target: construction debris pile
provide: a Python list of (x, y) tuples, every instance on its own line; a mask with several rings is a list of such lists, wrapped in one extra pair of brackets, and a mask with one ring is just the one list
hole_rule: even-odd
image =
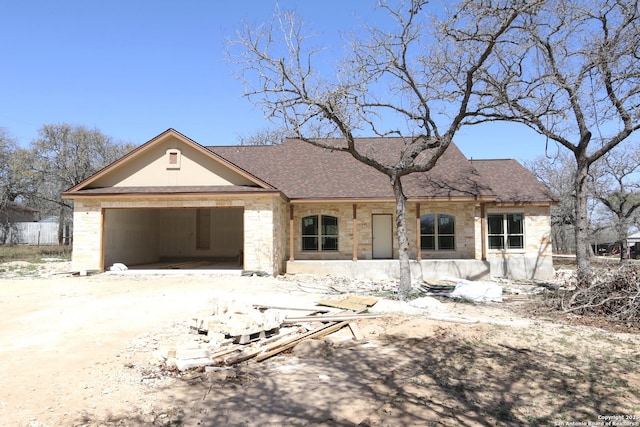
[(348, 326), (356, 340), (364, 339), (355, 322), (359, 319), (381, 317), (382, 315), (366, 313), (378, 300), (371, 297), (350, 296), (339, 300), (326, 300), (317, 302), (317, 306), (307, 308), (255, 305), (249, 306), (238, 302), (219, 299), (211, 301), (207, 309), (194, 316), (191, 330), (199, 338), (170, 348), (155, 351), (153, 355), (156, 361), (168, 369), (176, 369), (180, 371), (203, 367), (210, 371), (222, 372), (239, 363), (251, 360), (259, 362), (292, 348), (302, 341), (323, 337)]
[(443, 296), (453, 298), (459, 298), (475, 302), (502, 302), (502, 287), (496, 283), (485, 281), (473, 281), (457, 278), (455, 279), (449, 279), (434, 281), (425, 285), (421, 285), (419, 289), (424, 295), (435, 296)]

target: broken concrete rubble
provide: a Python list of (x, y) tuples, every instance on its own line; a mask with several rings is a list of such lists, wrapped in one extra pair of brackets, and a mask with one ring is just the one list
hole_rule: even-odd
[[(234, 376), (224, 369), (249, 360), (261, 361), (292, 348), (302, 341), (321, 338), (339, 330), (362, 318), (378, 317), (382, 315), (362, 314), (378, 301), (374, 298), (347, 297), (339, 300), (328, 300), (320, 302), (325, 308), (282, 308), (276, 309), (263, 306), (251, 306), (231, 300), (217, 299), (211, 301), (206, 309), (194, 316), (191, 328), (193, 338), (179, 344), (174, 348), (153, 352), (153, 362), (162, 365), (169, 369), (185, 370), (206, 367), (212, 378), (229, 378)], [(353, 323), (353, 338), (364, 343), (364, 338), (355, 323)], [(300, 310), (312, 313), (306, 316), (300, 316)], [(353, 307), (347, 310), (338, 307)], [(287, 316), (293, 311), (296, 316)], [(324, 309), (328, 306), (333, 309)]]
[(215, 299), (209, 303), (210, 309), (201, 312), (193, 319), (195, 323), (194, 328), (200, 333), (206, 333), (213, 339), (218, 341), (221, 336), (230, 337), (240, 337), (239, 339), (245, 343), (254, 335), (269, 331), (276, 332), (275, 330), (280, 327), (281, 323), (284, 318), (282, 312), (275, 310), (258, 310), (251, 306), (231, 300)]

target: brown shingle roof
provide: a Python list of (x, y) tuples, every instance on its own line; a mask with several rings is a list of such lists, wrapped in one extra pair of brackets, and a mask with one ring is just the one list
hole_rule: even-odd
[[(87, 188), (86, 183), (73, 188), (73, 195), (195, 194), (279, 193), (292, 200), (335, 199), (394, 199), (388, 176), (357, 160), (346, 152), (317, 147), (296, 139), (287, 139), (283, 144), (270, 146), (240, 146), (200, 147), (203, 151), (207, 150), (249, 176), (255, 178), (256, 186), (180, 186)], [(547, 188), (515, 160), (467, 160), (455, 144), (451, 145), (430, 172), (406, 175), (402, 179), (405, 195), (411, 199), (440, 199), (479, 198), (511, 203), (526, 202), (551, 203), (555, 201)], [(382, 163), (391, 165), (396, 162), (403, 148), (404, 140), (400, 138), (358, 138), (355, 145), (360, 151)], [(343, 139), (322, 140), (337, 148), (344, 143)], [(145, 145), (152, 144), (159, 136)], [(186, 139), (186, 143), (196, 143)], [(274, 188), (264, 188), (265, 184)]]
[(548, 187), (541, 182), (528, 170), (515, 160), (511, 159), (504, 159), (500, 160), (472, 160), (473, 164), (485, 181), (496, 193), (498, 202), (514, 203), (533, 202), (556, 202), (557, 198), (553, 195)]
[(291, 199), (358, 198), (384, 198), (393, 197), (387, 177), (374, 169), (357, 161), (348, 153), (322, 149), (297, 140), (288, 140), (281, 145), (265, 146), (208, 147), (217, 154), (280, 190)]
[[(234, 164), (279, 189), (291, 199), (334, 199), (393, 198), (392, 188), (386, 175), (354, 159), (349, 153), (320, 148), (296, 139), (288, 139), (282, 145), (268, 146), (228, 146), (207, 148)], [(416, 199), (481, 197), (506, 202), (552, 202), (547, 188), (515, 160), (469, 161), (453, 143), (439, 160), (435, 168), (426, 173), (416, 173), (403, 177), (403, 186), (407, 197)], [(399, 155), (403, 143), (401, 138), (363, 138), (357, 140), (356, 145), (377, 160), (391, 164)], [(336, 144), (341, 144), (340, 140), (323, 140)]]

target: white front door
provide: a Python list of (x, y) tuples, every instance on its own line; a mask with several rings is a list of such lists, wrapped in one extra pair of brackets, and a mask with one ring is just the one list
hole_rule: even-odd
[(391, 259), (393, 256), (393, 238), (392, 215), (388, 214), (372, 214), (372, 245), (373, 247), (372, 258), (377, 259)]

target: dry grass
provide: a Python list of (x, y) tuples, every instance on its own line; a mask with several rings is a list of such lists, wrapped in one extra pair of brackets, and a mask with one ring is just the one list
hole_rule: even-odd
[(19, 245), (0, 245), (0, 263), (15, 261), (25, 261), (35, 263), (41, 263), (43, 258), (58, 258), (66, 260), (70, 260), (71, 256), (71, 246), (57, 246), (53, 245), (49, 246)]

